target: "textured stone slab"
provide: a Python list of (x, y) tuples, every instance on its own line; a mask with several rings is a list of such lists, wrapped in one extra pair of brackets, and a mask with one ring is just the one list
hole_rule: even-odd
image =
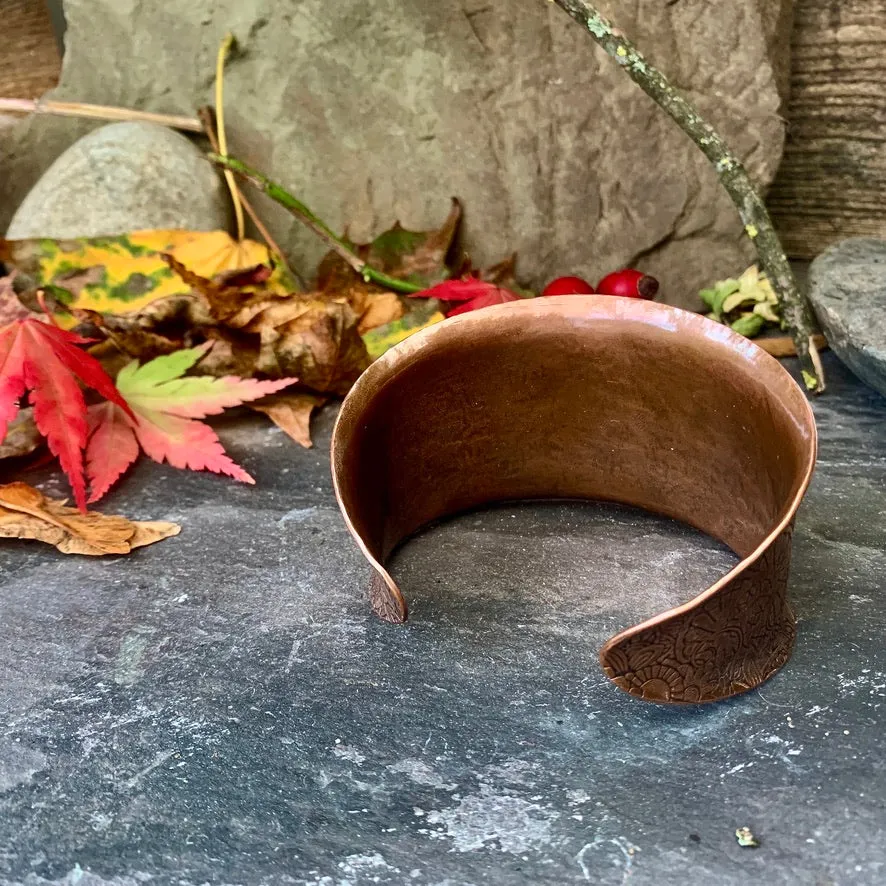
[(831, 347), (858, 377), (886, 396), (886, 240), (861, 238), (854, 238), (839, 243), (827, 250), (812, 263), (809, 270), (809, 295), (820, 323)]
[[(536, 286), (561, 273), (582, 273), (593, 280), (627, 263), (637, 263), (663, 280), (662, 298), (677, 304), (695, 305), (699, 287), (745, 269), (752, 252), (731, 203), (701, 154), (566, 14), (543, 0), (268, 0), (197, 0), (170, 4), (143, 0), (67, 0), (67, 54), (58, 97), (187, 114), (211, 99), (215, 53), (225, 32), (233, 29), (245, 53), (228, 67), (226, 91), (232, 147), (284, 181), (337, 230), (349, 223), (352, 235), (362, 239), (399, 219), (409, 228), (439, 225), (454, 194), (466, 202), (466, 245), (478, 263), (489, 264), (518, 250), (522, 274)], [(783, 132), (779, 90), (789, 53), (788, 26), (792, 0), (682, 0), (678, 3), (621, 0), (602, 5), (722, 130), (762, 185), (772, 180), (781, 156)], [(44, 167), (89, 124), (41, 119), (25, 122), (0, 155), (7, 178), (0, 182), (0, 227)], [(309, 272), (324, 249), (314, 236), (275, 208), (266, 212), (274, 232)]]
[[(882, 752), (886, 554), (886, 403), (825, 354), (830, 391), (814, 402), (822, 441), (819, 469), (797, 522), (791, 592), (801, 625), (794, 658), (763, 690), (706, 708), (664, 708), (638, 702), (615, 689), (597, 668), (596, 647), (627, 619), (679, 601), (681, 590), (700, 588), (735, 562), (719, 545), (672, 523), (611, 505), (539, 504), (472, 513), (426, 533), (402, 548), (394, 567), (412, 604), (411, 622), (399, 628), (374, 620), (361, 596), (368, 574), (335, 508), (326, 461), (332, 410), (320, 415), (316, 450), (303, 451), (255, 418), (220, 426), (231, 451), (257, 478), (256, 488), (145, 463), (106, 504), (133, 517), (177, 519), (185, 526), (180, 537), (118, 560), (70, 559), (42, 546), (0, 541), (0, 884), (54, 884), (268, 884), (272, 886), (497, 886), (586, 883), (656, 886), (836, 883), (867, 886), (883, 881), (886, 777)], [(763, 843), (756, 852), (738, 847), (733, 832), (748, 825)]]

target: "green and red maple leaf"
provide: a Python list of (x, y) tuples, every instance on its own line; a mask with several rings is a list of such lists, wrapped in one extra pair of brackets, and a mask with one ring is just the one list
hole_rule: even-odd
[(209, 426), (198, 420), (275, 392), (293, 383), (294, 379), (270, 380), (243, 379), (232, 376), (218, 378), (207, 376), (183, 377), (206, 353), (208, 347), (202, 346), (156, 358), (141, 366), (134, 360), (117, 374), (117, 388), (128, 408), (112, 400), (89, 408), (90, 433), (86, 453), (86, 471), (91, 489), (90, 503), (100, 499), (136, 458), (140, 449), (155, 461), (193, 470), (207, 470), (227, 475), (242, 482), (253, 483), (253, 478), (226, 455), (216, 434)]
[[(140, 365), (135, 361), (119, 372), (116, 387), (97, 360), (81, 348), (90, 341), (34, 316), (0, 326), (0, 443), (5, 439), (8, 423), (14, 419), (26, 390), (34, 411), (34, 420), (69, 479), (77, 506), (86, 511), (88, 478), (90, 503), (102, 497), (136, 459), (140, 450), (156, 461), (194, 470), (207, 470), (225, 474), (243, 482), (254, 482), (249, 474), (227, 456), (213, 429), (198, 420), (275, 392), (293, 383), (294, 379), (263, 381), (233, 377), (182, 377), (206, 354), (207, 346), (182, 350)], [(87, 407), (79, 381), (105, 398), (106, 402)]]

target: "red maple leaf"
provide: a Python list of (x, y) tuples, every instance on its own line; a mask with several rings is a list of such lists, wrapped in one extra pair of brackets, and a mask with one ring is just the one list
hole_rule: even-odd
[(15, 320), (0, 329), (0, 443), (5, 438), (8, 424), (17, 414), (22, 396), (28, 389), (37, 426), (70, 481), (76, 503), (82, 512), (86, 512), (86, 489), (82, 453), (87, 441), (87, 416), (85, 400), (77, 379), (117, 405), (131, 416), (131, 410), (97, 360), (77, 346), (90, 341), (37, 318)]
[(479, 309), (520, 299), (517, 294), (495, 284), (475, 278), (467, 278), (444, 281), (418, 293), (413, 293), (411, 297), (434, 298), (446, 302), (457, 303), (455, 307), (448, 308), (445, 315), (449, 317)]
[(116, 403), (100, 404), (89, 408), (89, 440), (86, 452), (86, 468), (90, 486), (90, 502), (95, 502), (105, 494), (137, 457), (140, 449), (158, 463), (167, 462), (177, 468), (212, 471), (230, 476), (242, 482), (254, 483), (253, 478), (227, 455), (213, 429), (197, 419), (221, 413), (224, 409), (261, 398), (293, 383), (295, 379), (267, 380), (243, 379), (235, 377), (183, 376), (206, 354), (207, 346), (200, 346), (156, 358), (141, 366), (135, 361), (120, 371), (117, 378), (118, 389), (135, 415), (125, 413)]

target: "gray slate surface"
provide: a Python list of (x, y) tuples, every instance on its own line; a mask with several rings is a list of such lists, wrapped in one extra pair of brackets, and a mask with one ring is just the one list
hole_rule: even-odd
[[(217, 47), (227, 31), (235, 33), (243, 52), (226, 69), (225, 91), (230, 148), (280, 179), (335, 228), (362, 240), (387, 229), (398, 217), (406, 227), (425, 228), (442, 224), (453, 195), (465, 202), (465, 243), (476, 263), (486, 266), (519, 251), (521, 274), (537, 287), (562, 274), (583, 273), (593, 280), (634, 261), (663, 280), (663, 295), (674, 304), (698, 305), (698, 288), (746, 268), (754, 252), (736, 212), (702, 154), (565, 13), (542, 0), (129, 0), (64, 0), (68, 24), (64, 70), (54, 98), (190, 115), (211, 100)], [(654, 0), (608, 0), (600, 5), (708, 115), (762, 186), (771, 183), (781, 158), (785, 123), (780, 113), (789, 59), (792, 0)], [(44, 168), (92, 124), (41, 117), (26, 121), (0, 141), (0, 230)], [(308, 277), (325, 249), (320, 240), (262, 197), (256, 200), (274, 235)]]
[(861, 379), (886, 397), (886, 241), (874, 238), (851, 238), (834, 245), (813, 261), (809, 269), (809, 295), (819, 321), (830, 345), (840, 357)]
[[(179, 519), (184, 532), (127, 560), (71, 559), (34, 544), (0, 542), (0, 883), (136, 886), (140, 884), (292, 884), (299, 886), (554, 884), (685, 886), (689, 884), (880, 884), (886, 881), (883, 733), (886, 676), (882, 653), (886, 610), (886, 402), (855, 380), (828, 354), (829, 393), (814, 403), (822, 438), (820, 466), (797, 525), (792, 591), (801, 626), (795, 657), (763, 690), (711, 707), (667, 708), (644, 704), (621, 693), (604, 678), (596, 663), (596, 646), (629, 617), (686, 597), (729, 568), (733, 556), (713, 542), (670, 522), (613, 506), (570, 504), (506, 506), (460, 518), (407, 544), (394, 566), (414, 606), (408, 627), (377, 622), (360, 596), (368, 574), (335, 509), (326, 465), (332, 409), (319, 418), (316, 450), (301, 451), (254, 418), (221, 426), (231, 451), (259, 480), (256, 488), (143, 463), (106, 505), (132, 516)], [(741, 849), (732, 834), (745, 824), (763, 841), (758, 850)]]

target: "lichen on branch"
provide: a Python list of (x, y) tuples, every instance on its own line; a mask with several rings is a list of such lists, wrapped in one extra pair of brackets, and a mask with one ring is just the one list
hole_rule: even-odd
[(701, 116), (698, 111), (667, 79), (661, 72), (648, 62), (635, 46), (587, 0), (552, 0), (589, 32), (592, 37), (625, 71), (684, 131), (711, 162), (722, 185), (735, 204), (747, 234), (755, 245), (761, 264), (767, 273), (780, 304), (782, 315), (795, 345), (806, 389), (818, 392), (824, 390), (824, 376), (814, 337), (815, 327), (810, 304), (800, 290), (763, 200), (744, 167), (719, 134)]

